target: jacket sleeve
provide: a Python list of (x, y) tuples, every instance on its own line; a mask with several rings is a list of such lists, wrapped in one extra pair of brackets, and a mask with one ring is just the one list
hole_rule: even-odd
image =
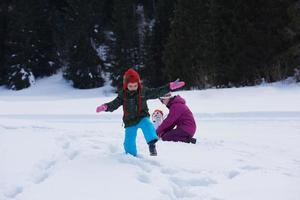
[(169, 130), (175, 127), (176, 125), (175, 123), (181, 115), (181, 112), (175, 111), (177, 109), (173, 108), (170, 108), (170, 109), (169, 113), (167, 117), (157, 129), (156, 131), (158, 136), (160, 136), (168, 130)]
[(145, 95), (146, 99), (155, 99), (160, 97), (163, 96), (169, 92), (170, 92), (169, 84), (156, 88), (148, 88), (144, 87), (145, 91)]
[(106, 111), (112, 112), (117, 109), (122, 105), (123, 105), (122, 93), (120, 91), (118, 95), (113, 101), (112, 99), (112, 101), (105, 104), (106, 105), (108, 106)]

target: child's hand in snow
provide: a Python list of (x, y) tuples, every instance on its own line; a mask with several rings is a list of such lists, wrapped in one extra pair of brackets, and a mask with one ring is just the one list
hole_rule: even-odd
[(180, 81), (179, 79), (175, 80), (174, 82), (170, 82), (170, 88), (171, 90), (175, 90), (180, 88), (184, 86), (185, 84), (185, 82), (184, 81)]
[(101, 105), (96, 108), (96, 112), (99, 113), (99, 112), (107, 110), (107, 105), (103, 104)]

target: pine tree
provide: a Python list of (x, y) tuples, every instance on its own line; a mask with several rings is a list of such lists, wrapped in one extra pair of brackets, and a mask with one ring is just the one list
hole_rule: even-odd
[(175, 10), (175, 14), (174, 21), (172, 25), (172, 30), (170, 34), (164, 55), (164, 60), (166, 64), (166, 71), (169, 75), (169, 79), (173, 79), (180, 78), (186, 81), (188, 87), (195, 86), (203, 88), (209, 84), (210, 78), (209, 59), (210, 54), (209, 53), (211, 40), (210, 37), (210, 32), (211, 28), (209, 22), (209, 7), (210, 5), (208, 0), (191, 0), (189, 1), (179, 0)]
[(30, 70), (29, 62), (32, 50), (31, 48), (30, 39), (32, 39), (32, 30), (27, 27), (27, 15), (22, 9), (22, 8), (26, 1), (13, 1), (9, 6), (10, 11), (8, 20), (7, 25), (7, 32), (5, 58), (5, 84), (11, 89), (19, 90), (25, 88), (29, 87), (31, 84), (27, 75), (32, 73), (31, 68)]
[[(32, 74), (36, 77), (41, 77), (50, 75), (56, 72), (59, 66), (55, 47), (52, 38), (51, 26), (48, 18), (50, 14), (48, 9), (48, 5), (46, 1), (32, 0), (21, 0), (17, 1), (13, 1), (9, 7), (10, 11), (8, 17), (5, 62), (6, 68), (9, 73), (6, 79), (8, 87), (13, 87), (14, 81), (18, 82), (18, 87), (14, 88), (22, 89), (18, 76), (14, 77), (12, 76), (24, 71), (25, 74)], [(24, 79), (24, 88), (28, 87), (32, 82), (33, 78), (28, 79)]]
[(271, 74), (274, 69), (272, 66), (276, 66), (276, 58), (281, 52), (285, 51), (289, 44), (285, 38), (283, 33), (288, 23), (287, 8), (290, 2), (288, 1), (275, 0), (241, 1), (228, 1), (214, 0), (212, 6), (214, 32), (215, 44), (215, 56), (214, 56), (216, 72), (216, 85), (223, 86), (238, 86), (253, 85), (259, 81), (263, 76), (268, 81), (273, 81), (282, 79), (282, 77), (272, 77)]
[[(213, 85), (220, 87), (227, 87), (232, 85), (236, 76), (237, 69), (233, 60), (236, 56), (235, 53), (236, 47), (234, 41), (235, 37), (240, 38), (241, 36), (233, 30), (236, 24), (235, 21), (235, 16), (241, 17), (236, 15), (234, 10), (233, 10), (235, 2), (231, 0), (226, 2), (218, 0), (212, 0), (210, 7), (210, 21), (212, 29), (211, 30), (212, 44), (211, 42), (210, 46), (212, 50), (211, 59), (212, 62), (210, 67), (214, 69), (214, 81)], [(240, 2), (236, 2), (238, 6)]]
[(53, 26), (51, 18), (52, 16), (52, 11), (50, 5), (47, 0), (32, 0), (32, 8), (33, 10), (31, 14), (33, 20), (34, 18), (34, 23), (32, 23), (33, 37), (32, 46), (34, 49), (32, 55), (31, 62), (30, 66), (33, 72), (36, 77), (42, 77), (51, 75), (55, 73), (60, 66), (59, 57), (57, 53), (57, 49), (55, 45), (53, 35), (54, 35), (53, 30)]
[(93, 88), (102, 86), (104, 82), (102, 75), (103, 69), (103, 62), (97, 54), (95, 45), (95, 41), (97, 37), (99, 31), (98, 28), (102, 28), (98, 24), (96, 19), (99, 17), (97, 13), (98, 6), (97, 1), (93, 1), (88, 4), (84, 1), (80, 0), (68, 0), (69, 6), (67, 9), (66, 16), (66, 34), (68, 37), (66, 46), (67, 58), (68, 58), (67, 67), (64, 72), (64, 77), (72, 81), (75, 88), (85, 89), (89, 88)]
[[(163, 61), (163, 52), (165, 51), (165, 47), (170, 31), (171, 24), (174, 16), (174, 8), (177, 1), (171, 0), (164, 0), (156, 1), (152, 0), (150, 5), (152, 4), (153, 8), (153, 14), (154, 18), (148, 18), (148, 28), (145, 35), (145, 43), (144, 47), (145, 49), (144, 62), (145, 66), (142, 71), (144, 79), (146, 85), (154, 87), (160, 86), (166, 83), (170, 78), (167, 74), (169, 73), (166, 69), (165, 63)], [(149, 15), (150, 17), (153, 15)]]
[(8, 8), (9, 6), (8, 1), (5, 0), (0, 2), (0, 85), (3, 85), (4, 83), (5, 70), (4, 67), (5, 49), (5, 42), (7, 35), (7, 26)]
[(132, 67), (138, 70), (141, 63), (140, 54), (140, 47), (138, 31), (138, 17), (136, 13), (137, 5), (134, 0), (122, 1), (124, 0), (114, 0), (113, 15), (113, 41), (110, 47), (111, 49), (110, 55), (111, 65), (112, 65), (109, 70), (111, 74), (112, 85), (120, 88), (122, 84), (122, 76), (125, 70)]
[(290, 44), (288, 50), (281, 54), (279, 58), (278, 59), (281, 66), (286, 68), (288, 72), (284, 77), (285, 78), (288, 76), (294, 75), (295, 80), (299, 82), (300, 80), (300, 0), (296, 1), (296, 2), (292, 1), (288, 9), (288, 15), (290, 19), (290, 23), (288, 24), (287, 31), (285, 35), (285, 36), (289, 41)]
[(228, 1), (215, 0), (207, 1), (179, 1), (176, 8), (174, 21), (165, 54), (165, 61), (170, 77), (174, 78), (179, 76), (186, 80), (188, 86), (205, 87), (213, 85), (220, 87), (253, 85), (264, 76), (269, 81), (279, 80), (283, 78), (285, 68), (277, 65), (278, 55), (287, 50), (290, 44), (284, 34), (286, 28), (289, 20), (287, 16), (287, 9), (290, 4), (290, 1), (272, 0), (266, 0), (250, 1), (246, 2), (241, 0), (237, 1), (230, 0)]

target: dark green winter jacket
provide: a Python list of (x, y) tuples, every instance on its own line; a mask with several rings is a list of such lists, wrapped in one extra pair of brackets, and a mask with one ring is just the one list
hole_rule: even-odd
[[(141, 111), (139, 115), (138, 114), (138, 91), (131, 91), (126, 90), (126, 106), (127, 116), (123, 115), (123, 121), (125, 125), (125, 128), (131, 126), (138, 124), (141, 119), (145, 117), (149, 117), (150, 115), (148, 111), (149, 111), (146, 101), (150, 99), (155, 99), (165, 95), (166, 93), (170, 92), (169, 85), (169, 84), (158, 88), (149, 88), (143, 87), (141, 90), (141, 95), (142, 99), (141, 106)], [(106, 104), (108, 107), (106, 111), (112, 112), (117, 109), (122, 105), (124, 100), (123, 95), (123, 90), (122, 90), (118, 92), (118, 96), (112, 101)]]

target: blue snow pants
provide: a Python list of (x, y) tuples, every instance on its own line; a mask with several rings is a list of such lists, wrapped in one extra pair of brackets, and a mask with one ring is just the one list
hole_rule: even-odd
[(138, 124), (125, 128), (125, 137), (124, 146), (125, 152), (134, 156), (137, 156), (137, 152), (136, 143), (137, 132), (138, 128), (141, 128), (142, 131), (145, 139), (147, 143), (148, 143), (153, 140), (158, 139), (158, 137), (156, 133), (156, 131), (153, 124), (150, 120), (149, 117), (143, 117)]

